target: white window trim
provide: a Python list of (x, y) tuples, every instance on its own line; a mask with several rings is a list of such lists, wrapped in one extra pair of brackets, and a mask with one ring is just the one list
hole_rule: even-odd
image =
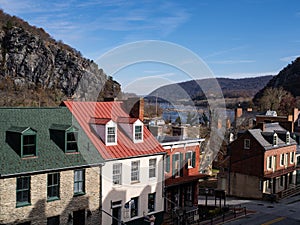
[(286, 136), (286, 144), (290, 144), (290, 140), (291, 136), (290, 138), (290, 133), (291, 132), (287, 131)]
[[(116, 122), (115, 124), (112, 120), (108, 122), (105, 127), (105, 140), (106, 146), (118, 145), (117, 144), (117, 127)], [(108, 129), (110, 128), (114, 128), (115, 130), (115, 141), (113, 142), (108, 142)]]
[[(143, 142), (144, 130), (143, 123), (139, 120), (137, 120), (133, 125), (133, 142), (135, 143), (139, 143)], [(140, 126), (141, 128), (141, 139), (136, 139), (135, 136), (136, 132), (135, 134), (135, 128), (136, 126)]]
[[(193, 151), (187, 151), (186, 153), (190, 154), (191, 158), (190, 156), (190, 166), (188, 161), (187, 160), (188, 166), (187, 168), (189, 168), (187, 169), (194, 168), (192, 165), (193, 157)], [(186, 156), (186, 155), (185, 154), (185, 156)]]
[[(272, 170), (274, 164), (273, 163), (273, 156), (268, 156), (267, 159), (267, 170)], [(269, 168), (269, 161), (271, 157), (271, 165)]]
[(273, 146), (277, 146), (278, 144), (278, 137), (277, 133), (274, 133), (273, 136)]
[[(113, 185), (122, 185), (122, 163), (115, 163), (113, 164), (112, 173), (112, 181)], [(115, 168), (113, 167), (115, 166), (119, 167), (118, 168), (119, 173), (114, 174), (114, 171), (117, 171), (113, 169)], [(119, 182), (117, 183), (113, 182), (115, 181), (114, 176), (119, 176)]]
[[(153, 159), (149, 159), (149, 178), (150, 180), (155, 179), (156, 179), (157, 175), (157, 168), (156, 170), (157, 166), (157, 159), (155, 158), (151, 158)], [(150, 161), (152, 160), (156, 161), (155, 162), (154, 168), (152, 165), (150, 168)], [(150, 177), (150, 170), (154, 170), (155, 173), (153, 177)]]
[[(250, 149), (250, 143), (251, 145), (250, 140), (250, 139), (244, 139), (244, 149)], [(248, 142), (248, 146), (247, 144)]]
[(284, 161), (282, 165), (282, 157), (283, 159), (285, 157), (285, 154), (283, 153), (281, 154), (280, 155), (280, 166), (283, 167), (284, 165), (285, 160), (284, 159), (283, 160)]
[[(290, 164), (294, 164), (295, 162), (295, 156), (294, 152), (290, 152)], [(292, 160), (293, 158), (293, 162)]]
[[(132, 161), (131, 163), (131, 183), (141, 182), (140, 181), (140, 161), (138, 160), (136, 161)], [(133, 164), (134, 162), (138, 163), (137, 167), (137, 171), (133, 171)], [(137, 179), (135, 180), (132, 179), (133, 177), (133, 173), (136, 172), (137, 172)]]

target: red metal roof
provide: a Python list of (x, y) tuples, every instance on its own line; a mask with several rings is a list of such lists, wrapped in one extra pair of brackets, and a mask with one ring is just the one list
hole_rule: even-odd
[(91, 124), (95, 124), (104, 125), (108, 123), (111, 119), (109, 118), (90, 118), (89, 123)]
[(65, 101), (64, 103), (73, 115), (104, 159), (110, 159), (125, 158), (146, 155), (151, 155), (159, 153), (164, 153), (164, 150), (159, 143), (146, 127), (144, 126), (144, 131), (143, 142), (139, 143), (134, 143), (121, 129), (117, 129), (117, 145), (110, 146), (106, 146), (104, 142), (91, 131), (89, 124), (92, 118), (102, 119), (111, 119), (114, 121), (118, 121), (118, 118), (122, 117), (129, 118), (130, 116), (121, 108), (122, 102), (85, 102)]

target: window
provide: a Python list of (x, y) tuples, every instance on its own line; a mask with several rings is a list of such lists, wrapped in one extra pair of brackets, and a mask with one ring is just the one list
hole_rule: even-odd
[(273, 145), (276, 146), (278, 145), (278, 135), (275, 133), (274, 132), (273, 139)]
[(194, 168), (195, 166), (195, 152), (189, 151), (188, 153), (187, 151), (185, 155), (186, 163), (187, 168)]
[(289, 165), (288, 164), (288, 159), (289, 153), (286, 153), (285, 156), (285, 166)]
[(59, 225), (60, 223), (60, 217), (58, 216), (53, 216), (55, 217), (51, 217), (47, 218), (47, 225)]
[(60, 178), (60, 174), (58, 173), (51, 173), (53, 174), (48, 174), (47, 185), (47, 199), (50, 200), (55, 200), (59, 199), (59, 194)]
[(83, 169), (79, 170), (75, 170), (74, 173), (74, 195), (78, 195), (85, 194), (85, 170)]
[(134, 135), (135, 141), (139, 141), (143, 140), (142, 126), (140, 125), (135, 125), (134, 128)]
[(280, 186), (283, 186), (284, 184), (284, 176), (282, 176), (284, 175), (280, 176)]
[(36, 135), (23, 135), (23, 156), (35, 156), (36, 154)]
[(186, 187), (185, 192), (185, 201), (189, 202), (193, 201), (193, 189), (191, 185), (190, 185)]
[(280, 154), (280, 166), (283, 166), (284, 164), (284, 160), (285, 162), (284, 158), (284, 154)]
[(250, 149), (250, 139), (244, 139), (244, 149)]
[(290, 152), (290, 163), (293, 164), (294, 164), (294, 158), (295, 160), (294, 152)]
[(168, 174), (170, 171), (170, 155), (166, 155), (165, 164), (165, 170)]
[(116, 143), (116, 131), (115, 127), (107, 127), (107, 143)]
[(67, 132), (66, 135), (67, 136), (66, 139), (66, 152), (77, 152), (78, 150), (77, 139), (78, 141), (78, 132)]
[(178, 176), (182, 176), (183, 174), (182, 168), (183, 154), (181, 153), (175, 153), (174, 155), (173, 153), (172, 160), (172, 174), (174, 177)]
[(17, 207), (19, 206), (23, 206), (31, 204), (30, 203), (30, 177), (19, 177), (21, 178), (17, 178), (16, 199)]
[(119, 185), (122, 184), (122, 179), (121, 181), (122, 173), (122, 164), (120, 163), (117, 163), (113, 164), (113, 184)]
[(267, 158), (267, 168), (268, 170), (272, 169), (272, 158), (274, 157), (270, 156), (268, 157)]
[(151, 193), (149, 194), (148, 195), (148, 213), (151, 212), (155, 211), (155, 201), (156, 193)]
[(140, 162), (138, 161), (133, 161), (131, 164), (131, 182), (135, 182), (139, 181), (139, 166)]
[(149, 178), (155, 178), (156, 176), (156, 159), (149, 159)]
[(290, 144), (290, 133), (288, 131), (286, 134), (286, 143), (289, 144)]
[(138, 216), (138, 197), (134, 197), (136, 198), (131, 198), (131, 201), (129, 202), (130, 210), (130, 214), (131, 218), (134, 217)]

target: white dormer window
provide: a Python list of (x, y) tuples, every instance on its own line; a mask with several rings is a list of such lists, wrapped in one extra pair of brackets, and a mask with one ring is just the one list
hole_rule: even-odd
[(278, 135), (275, 133), (274, 132), (273, 139), (273, 146), (277, 146), (278, 144)]
[(112, 120), (110, 121), (106, 124), (106, 145), (116, 145), (117, 143), (117, 129), (116, 122), (115, 124)]
[(288, 131), (286, 134), (286, 144), (290, 144), (290, 133)]
[(139, 120), (137, 120), (134, 124), (133, 135), (133, 139), (134, 143), (141, 142), (143, 141), (143, 123)]

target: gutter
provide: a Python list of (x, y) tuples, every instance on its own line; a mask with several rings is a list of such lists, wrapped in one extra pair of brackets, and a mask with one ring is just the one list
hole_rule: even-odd
[(63, 167), (61, 168), (52, 169), (40, 170), (34, 171), (24, 172), (9, 174), (1, 175), (0, 173), (0, 178), (6, 178), (18, 176), (23, 175), (28, 175), (44, 173), (56, 171), (68, 170), (73, 169), (81, 168), (94, 167), (98, 166), (103, 167), (105, 164), (105, 162), (102, 163), (90, 164), (78, 166)]

